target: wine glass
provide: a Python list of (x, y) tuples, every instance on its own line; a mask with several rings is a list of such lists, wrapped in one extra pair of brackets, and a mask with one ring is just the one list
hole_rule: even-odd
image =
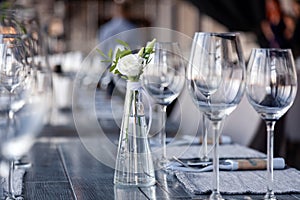
[[(212, 94), (216, 92), (220, 84), (222, 79), (221, 75), (222, 69), (221, 65), (216, 65), (215, 58), (213, 54), (207, 56), (207, 48), (215, 48), (213, 47), (203, 47), (201, 43), (203, 42), (203, 33), (198, 32), (194, 35), (190, 61), (189, 70), (195, 66), (199, 67), (197, 77), (198, 75), (197, 85), (200, 85), (197, 88), (205, 97), (207, 104), (210, 104), (210, 98)], [(200, 159), (201, 161), (205, 162), (209, 161), (207, 148), (207, 144), (208, 130), (207, 126), (205, 113), (202, 113), (202, 145)], [(198, 106), (197, 97), (194, 92), (190, 92), (190, 94), (193, 99), (195, 98), (196, 106)], [(196, 72), (192, 74), (196, 77)]]
[[(18, 25), (14, 28), (16, 33), (10, 35), (11, 39), (9, 40), (17, 41), (21, 41), (24, 47), (25, 51), (22, 56), (22, 58), (26, 63), (31, 72), (36, 74), (37, 79), (42, 80), (52, 81), (52, 76), (50, 67), (48, 62), (47, 55), (47, 50), (44, 32), (41, 30), (39, 18), (37, 14), (36, 10), (30, 7), (25, 7), (19, 4), (18, 9), (10, 10), (12, 20), (11, 21)], [(31, 166), (31, 163), (25, 162), (20, 161), (22, 160), (16, 160), (15, 163), (16, 168), (27, 168)], [(47, 92), (49, 99), (52, 99), (52, 83), (49, 83), (50, 87)], [(50, 111), (49, 109), (48, 115), (44, 117), (45, 123), (50, 121)], [(5, 23), (8, 24), (13, 24), (11, 23)]]
[[(19, 102), (19, 104), (11, 104), (14, 95), (13, 94), (21, 88), (29, 69), (28, 65), (30, 61), (29, 59), (31, 54), (31, 51), (29, 47), (31, 44), (26, 36), (26, 31), (19, 21), (16, 20), (16, 10), (1, 10), (0, 13), (1, 17), (0, 22), (1, 62), (0, 73), (0, 79), (2, 96), (8, 95), (9, 102), (8, 111), (7, 110), (8, 116), (7, 135), (14, 132), (15, 114), (22, 106), (22, 101)], [(10, 167), (8, 181), (8, 193), (11, 194), (13, 193), (13, 173), (15, 166), (14, 161), (10, 161)], [(29, 166), (26, 163), (25, 167)]]
[(187, 73), (188, 81), (188, 88), (194, 102), (202, 112), (204, 112), (208, 120), (211, 122), (213, 131), (214, 150), (213, 155), (213, 173), (214, 175), (212, 193), (208, 199), (223, 199), (219, 191), (219, 138), (221, 131), (222, 123), (225, 117), (231, 113), (237, 106), (241, 100), (244, 92), (246, 75), (245, 70), (245, 65), (241, 46), (238, 33), (200, 33), (196, 33), (194, 38), (190, 60)]
[[(15, 113), (19, 111), (23, 106), (23, 100), (15, 101), (15, 95), (23, 86), (23, 82), (27, 74), (27, 70), (24, 61), (24, 51), (23, 45), (18, 42), (16, 44), (16, 38), (9, 36), (10, 40), (9, 39), (6, 44), (0, 44), (1, 61), (0, 72), (0, 79), (1, 91), (2, 99), (6, 99), (8, 101), (1, 101), (1, 111), (7, 113), (7, 122), (6, 129), (4, 134), (1, 147), (9, 136), (10, 138), (14, 133), (15, 126), (17, 122), (15, 117)], [(9, 160), (9, 171), (7, 179), (8, 183), (8, 187), (7, 196), (13, 196), (14, 192), (13, 181), (13, 177), (15, 165), (13, 160)], [(8, 37), (5, 38), (8, 39)]]
[(166, 152), (166, 134), (165, 130), (166, 120), (166, 112), (167, 106), (173, 102), (177, 98), (181, 91), (184, 85), (185, 77), (185, 70), (182, 56), (180, 48), (177, 42), (156, 42), (154, 48), (154, 52), (152, 60), (144, 70), (142, 79), (143, 81), (143, 85), (146, 90), (154, 100), (159, 106), (161, 111), (162, 117), (162, 127), (158, 134), (159, 139), (161, 147), (161, 154), (158, 159), (160, 164), (163, 166), (167, 163)]
[[(47, 87), (48, 91), (47, 92), (49, 99), (53, 99), (52, 88), (52, 72), (49, 64), (48, 55), (47, 36), (44, 29), (43, 31), (40, 24), (40, 18), (36, 9), (29, 7), (20, 6), (15, 12), (15, 17), (19, 24), (25, 31), (22, 35), (23, 42), (26, 47), (27, 54), (25, 56), (29, 66), (34, 72), (39, 80), (43, 80), (50, 81), (50, 83), (46, 83), (51, 87)], [(50, 109), (49, 112), (49, 116), (45, 116), (45, 123), (49, 122), (50, 118)]]
[[(26, 66), (23, 61), (23, 57), (22, 53), (23, 47), (20, 43), (16, 44), (12, 44), (16, 41), (14, 37), (5, 44), (0, 44), (1, 48), (0, 49), (1, 56), (0, 75), (1, 98), (8, 101), (1, 101), (1, 112), (7, 112), (7, 123), (4, 134), (1, 146), (1, 149), (7, 139), (13, 135), (15, 131), (15, 127), (17, 123), (15, 116), (15, 113), (19, 111), (24, 105), (24, 101), (20, 99), (16, 101), (17, 93), (24, 87), (24, 83), (27, 75), (27, 71)], [(8, 183), (8, 188), (7, 195), (8, 199), (12, 197), (14, 193), (13, 180), (14, 164), (14, 160), (9, 160), (9, 171), (7, 179)]]
[[(8, 123), (4, 138), (1, 142), (0, 150), (2, 157), (9, 163), (8, 184), (8, 190), (6, 195), (6, 199), (14, 199), (18, 198), (14, 190), (13, 178), (15, 165), (14, 161), (22, 157), (27, 152), (34, 142), (34, 137), (41, 129), (43, 125), (43, 116), (48, 113), (49, 99), (47, 95), (49, 91), (50, 83), (46, 76), (40, 76), (37, 70), (32, 67), (21, 67), (17, 70), (6, 71), (1, 68), (1, 80), (23, 80), (18, 82), (8, 81), (0, 82), (1, 89), (9, 89), (6, 93), (2, 92), (2, 100), (5, 93), (7, 96), (6, 101), (1, 101), (1, 112), (7, 112)], [(1, 52), (1, 66), (10, 69), (14, 68), (13, 65), (20, 64), (19, 62), (15, 61), (17, 51), (10, 52), (8, 48), (2, 46), (10, 46), (10, 44), (0, 44), (1, 49), (6, 52)], [(3, 73), (5, 72), (12, 72), (10, 73)], [(18, 48), (19, 46), (14, 47)]]
[(295, 98), (297, 90), (297, 79), (295, 66), (291, 50), (287, 49), (266, 49), (259, 48), (255, 49), (252, 49), (248, 65), (247, 72), (246, 92), (248, 100), (252, 106), (266, 123), (267, 129), (267, 174), (268, 172), (267, 192), (264, 199), (276, 199), (273, 190), (273, 151), (274, 127), (276, 122), (291, 106)]
[[(21, 10), (1, 10), (0, 13), (1, 17), (0, 22), (1, 59), (0, 76), (1, 91), (3, 99), (8, 93), (9, 106), (7, 106), (8, 120), (6, 138), (13, 137), (19, 124), (18, 119), (15, 114), (19, 112), (23, 108), (26, 101), (18, 96), (24, 96), (24, 88), (28, 88), (32, 85), (38, 86), (39, 89), (44, 88), (43, 92), (48, 94), (51, 89), (46, 90), (48, 83), (41, 83), (44, 82), (51, 82), (49, 71), (41, 70), (41, 61), (43, 57), (39, 54), (37, 56), (37, 50), (41, 45), (36, 41), (40, 41), (39, 27), (36, 19), (28, 18), (33, 14), (31, 11), (31, 15), (25, 14), (24, 9)], [(15, 155), (13, 159), (8, 159), (9, 165), (7, 198), (15, 198), (13, 177), (15, 168), (27, 168), (32, 165), (29, 163), (20, 162), (21, 157)], [(39, 65), (35, 64), (38, 59)], [(1, 109), (5, 107), (2, 104)], [(0, 103), (5, 104), (4, 101)]]

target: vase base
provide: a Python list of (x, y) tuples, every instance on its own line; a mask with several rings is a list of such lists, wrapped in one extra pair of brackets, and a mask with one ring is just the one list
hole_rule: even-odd
[(209, 200), (224, 200), (219, 192), (213, 191), (209, 198)]
[(156, 182), (155, 175), (154, 171), (150, 171), (149, 174), (144, 172), (145, 173), (127, 173), (116, 170), (115, 169), (114, 183), (115, 185), (127, 187), (146, 187), (155, 185)]
[(264, 200), (276, 200), (276, 197), (273, 191), (269, 191), (271, 192), (266, 192), (268, 193), (264, 196)]
[(123, 188), (128, 187), (149, 187), (155, 185), (156, 182), (154, 178), (153, 180), (150, 180), (146, 182), (138, 182), (140, 183), (132, 182), (122, 182), (114, 180), (114, 184), (115, 186)]

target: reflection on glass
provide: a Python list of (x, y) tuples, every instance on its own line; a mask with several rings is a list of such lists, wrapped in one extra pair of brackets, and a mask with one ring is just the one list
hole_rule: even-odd
[(162, 152), (158, 159), (161, 166), (165, 165), (167, 161), (166, 154), (166, 134), (165, 130), (166, 118), (166, 112), (167, 106), (173, 102), (177, 98), (181, 91), (184, 85), (185, 77), (185, 72), (182, 55), (178, 43), (168, 42), (157, 42), (155, 45), (153, 58), (144, 71), (142, 79), (143, 79), (143, 85), (146, 90), (158, 105), (160, 105), (160, 109), (162, 114), (162, 128), (158, 134)]
[(136, 188), (138, 187), (126, 187), (114, 186), (114, 199), (117, 200), (121, 200), (128, 199), (132, 200), (147, 199), (156, 200), (156, 186), (146, 187)]
[(267, 173), (268, 171), (267, 193), (263, 199), (276, 199), (273, 190), (273, 151), (274, 129), (276, 121), (290, 108), (295, 98), (297, 90), (297, 78), (296, 71), (292, 54), (290, 50), (278, 49), (252, 49), (251, 56), (248, 64), (247, 75), (247, 81), (246, 88), (248, 100), (253, 107), (266, 123), (268, 139), (267, 140)]
[(245, 69), (243, 56), (238, 33), (196, 33), (194, 38), (191, 57), (187, 73), (188, 79), (188, 88), (194, 102), (210, 121), (212, 125), (214, 146), (213, 159), (213, 174), (214, 172), (212, 193), (209, 198), (213, 200), (219, 199), (223, 199), (219, 191), (219, 156), (218, 152), (219, 146), (219, 137), (221, 133), (221, 129), (224, 118), (234, 110), (240, 102), (244, 92)]

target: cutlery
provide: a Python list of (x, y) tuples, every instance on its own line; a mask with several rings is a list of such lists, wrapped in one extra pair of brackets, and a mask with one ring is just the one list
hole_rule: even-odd
[[(249, 159), (232, 159), (220, 160), (219, 169), (224, 170), (234, 171), (237, 170), (262, 170), (266, 169), (267, 163), (266, 159), (256, 158), (253, 158)], [(213, 168), (212, 162), (188, 162), (190, 161), (185, 162), (175, 157), (173, 157), (174, 161), (178, 162), (176, 163), (172, 163), (168, 166), (170, 169), (183, 171), (198, 172), (204, 172), (211, 171)], [(283, 158), (274, 158), (273, 163), (273, 168), (276, 169), (284, 169), (285, 167), (285, 162)]]

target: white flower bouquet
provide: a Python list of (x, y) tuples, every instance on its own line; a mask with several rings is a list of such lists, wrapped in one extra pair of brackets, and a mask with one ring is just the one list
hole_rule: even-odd
[(147, 47), (143, 47), (137, 52), (139, 53), (134, 54), (127, 43), (121, 40), (116, 40), (121, 46), (122, 44), (123, 49), (118, 48), (115, 53), (110, 49), (107, 55), (106, 55), (99, 49), (96, 50), (106, 59), (101, 61), (111, 63), (110, 70), (112, 73), (116, 74), (121, 75), (121, 77), (127, 80), (132, 81), (134, 82), (139, 81), (141, 74), (142, 74), (145, 67), (151, 60), (150, 55), (155, 52), (154, 51), (154, 45), (156, 41), (156, 39), (154, 39), (145, 46)]

